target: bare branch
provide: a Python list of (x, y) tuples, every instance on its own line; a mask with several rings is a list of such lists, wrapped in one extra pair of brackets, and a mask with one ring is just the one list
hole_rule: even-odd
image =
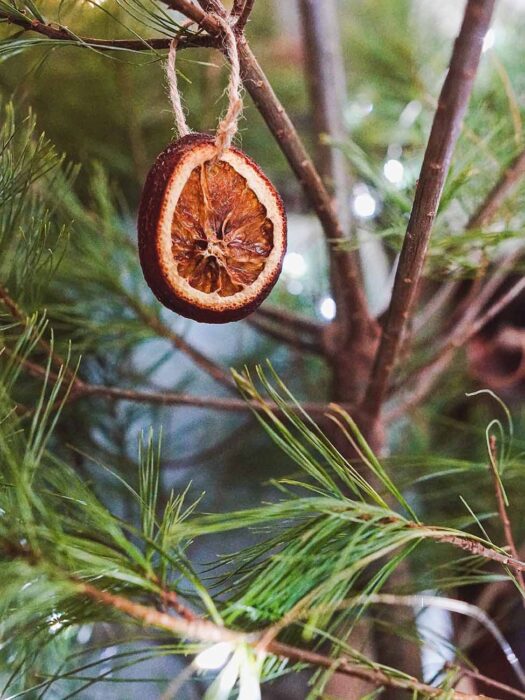
[[(137, 390), (83, 383), (81, 387), (71, 392), (70, 399), (72, 401), (92, 396), (115, 400), (162, 405), (183, 405), (201, 409), (215, 410), (229, 412), (244, 412), (253, 410), (257, 411), (262, 410), (266, 407), (270, 407), (275, 411), (275, 406), (270, 403), (253, 400), (249, 401), (239, 398), (201, 397), (186, 394), (169, 392), (157, 392)], [(329, 409), (329, 405), (325, 403), (309, 402), (301, 402), (301, 406), (304, 410), (313, 415), (325, 415)], [(352, 410), (353, 406), (343, 403), (342, 408), (348, 411)], [(288, 408), (295, 410), (295, 404), (288, 404)]]
[(243, 9), (245, 4), (245, 0), (234, 0), (230, 14), (231, 17), (238, 17), (241, 13)]
[[(443, 696), (443, 690), (423, 683), (414, 678), (403, 676), (396, 677), (390, 676), (378, 668), (364, 668), (356, 665), (344, 658), (332, 659), (313, 651), (300, 649), (283, 643), (274, 641), (268, 646), (268, 651), (278, 656), (299, 662), (328, 669), (370, 682), (377, 686), (383, 686), (420, 692), (429, 698), (439, 698)], [(454, 690), (447, 691), (452, 700), (495, 700), (488, 696), (474, 695)]]
[(245, 0), (244, 5), (237, 21), (235, 25), (235, 31), (239, 33), (244, 31), (244, 30), (254, 6), (256, 0)]
[[(303, 43), (305, 59), (305, 74), (309, 89), (316, 157), (315, 161), (325, 186), (334, 197), (334, 204), (341, 227), (349, 236), (351, 229), (351, 218), (349, 204), (349, 180), (345, 156), (341, 150), (326, 142), (326, 137), (337, 143), (343, 142), (346, 136), (343, 119), (346, 90), (344, 65), (340, 42), (337, 2), (330, 0), (320, 3), (315, 0), (300, 0), (299, 5), (303, 35)], [(341, 345), (346, 346), (352, 326), (347, 316), (352, 307), (348, 305), (346, 298), (346, 280), (331, 259), (331, 286), (337, 309), (336, 323)], [(357, 257), (356, 252), (341, 253), (352, 259), (347, 264), (357, 267)]]
[(271, 305), (265, 304), (258, 309), (255, 315), (276, 322), (281, 323), (287, 327), (291, 327), (295, 330), (299, 331), (303, 331), (316, 337), (320, 337), (323, 331), (323, 325), (310, 318)]
[[(525, 278), (520, 278), (514, 285), (491, 306), (474, 321), (462, 322), (456, 326), (437, 352), (433, 359), (418, 369), (417, 373), (411, 377), (411, 389), (394, 408), (385, 413), (385, 421), (390, 422), (399, 418), (412, 408), (418, 405), (421, 401), (430, 391), (439, 377), (450, 364), (458, 349), (462, 347), (488, 323), (494, 318), (525, 289)], [(494, 277), (485, 285), (493, 287)], [(485, 297), (485, 287), (479, 295)]]
[(476, 681), (480, 682), (514, 696), (525, 700), (525, 693), (486, 676), (473, 669), (463, 667), (461, 670), (462, 675), (470, 678)]
[(167, 339), (178, 349), (189, 357), (194, 363), (197, 366), (220, 384), (226, 387), (231, 391), (236, 391), (235, 384), (229, 372), (208, 357), (176, 333), (159, 318), (153, 314), (145, 307), (130, 295), (127, 299), (129, 304), (133, 309), (141, 320), (148, 326), (160, 337)]
[(505, 169), (500, 178), (489, 193), (481, 205), (471, 217), (467, 225), (467, 229), (476, 229), (481, 228), (494, 218), (496, 213), (503, 203), (510, 195), (525, 175), (525, 148), (516, 157), (509, 166)]
[(277, 326), (273, 323), (261, 318), (256, 313), (247, 319), (248, 324), (261, 332), (278, 341), (298, 350), (319, 355), (324, 356), (323, 346), (320, 341), (302, 338), (301, 336), (290, 330), (285, 326)]
[(449, 69), (442, 89), (425, 154), (411, 214), (401, 252), (389, 310), (363, 406), (363, 414), (374, 421), (380, 411), (394, 366), (407, 322), (411, 312), (426, 256), (427, 248), (449, 166), (470, 96), (481, 53), (483, 38), (489, 26), (494, 6), (494, 0), (468, 0), (461, 29), (455, 43)]

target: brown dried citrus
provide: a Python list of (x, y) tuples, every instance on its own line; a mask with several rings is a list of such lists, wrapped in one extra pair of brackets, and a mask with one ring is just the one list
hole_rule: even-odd
[(145, 278), (157, 298), (167, 307), (188, 318), (211, 323), (222, 323), (241, 319), (252, 311), (266, 298), (280, 275), (286, 244), (286, 219), (282, 201), (275, 189), (256, 164), (238, 149), (229, 148), (218, 158), (213, 138), (202, 134), (191, 134), (170, 145), (157, 159), (146, 180), (139, 212), (139, 254)]

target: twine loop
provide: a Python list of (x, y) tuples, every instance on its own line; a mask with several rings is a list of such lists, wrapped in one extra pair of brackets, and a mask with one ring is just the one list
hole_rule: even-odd
[[(241, 94), (241, 86), (240, 67), (236, 39), (231, 26), (227, 20), (216, 13), (215, 18), (221, 25), (223, 29), (224, 48), (230, 64), (230, 75), (227, 89), (228, 105), (226, 112), (220, 121), (216, 129), (215, 142), (219, 156), (230, 147), (238, 128), (238, 122), (243, 110), (243, 104)], [(193, 133), (187, 123), (178, 86), (176, 67), (176, 53), (180, 35), (176, 35), (171, 42), (166, 67), (166, 73), (168, 82), (169, 92), (174, 114), (177, 132), (180, 137)], [(190, 26), (193, 22), (189, 21), (183, 27)]]

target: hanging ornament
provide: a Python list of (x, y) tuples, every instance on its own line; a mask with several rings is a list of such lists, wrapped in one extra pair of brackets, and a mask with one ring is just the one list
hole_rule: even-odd
[(173, 40), (168, 57), (167, 74), (176, 123), (180, 138), (161, 153), (147, 176), (140, 204), (138, 223), (140, 261), (146, 281), (157, 298), (168, 308), (188, 318), (209, 323), (223, 323), (241, 319), (256, 309), (268, 295), (279, 277), (286, 247), (286, 218), (281, 197), (255, 162), (231, 144), (242, 109), (240, 71), (235, 38), (228, 22), (219, 16), (224, 31), (225, 45), (231, 66), (227, 112), (219, 124), (215, 137), (200, 133), (191, 133), (186, 123), (177, 84), (175, 65), (177, 41)]

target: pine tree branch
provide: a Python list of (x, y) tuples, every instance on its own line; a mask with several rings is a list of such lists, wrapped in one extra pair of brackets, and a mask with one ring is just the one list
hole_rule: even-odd
[(214, 643), (224, 641), (229, 641), (233, 643), (246, 643), (251, 636), (216, 625), (212, 622), (200, 617), (196, 617), (190, 620), (169, 615), (151, 607), (132, 601), (126, 597), (102, 590), (90, 584), (80, 582), (77, 586), (78, 592), (105, 606), (122, 612), (148, 626), (167, 630), (183, 638)]
[(460, 32), (455, 43), (449, 68), (439, 99), (431, 130), (415, 195), (414, 202), (400, 256), (389, 310), (363, 405), (363, 413), (370, 420), (375, 421), (380, 411), (397, 357), (404, 331), (411, 313), (426, 256), (429, 241), (451, 159), (471, 93), (481, 54), (483, 39), (489, 26), (494, 7), (494, 0), (468, 0)]
[(480, 229), (493, 219), (495, 215), (504, 202), (518, 185), (525, 175), (525, 149), (518, 154), (507, 168), (503, 172), (499, 180), (488, 194), (483, 202), (470, 218), (466, 228), (467, 230)]
[[(232, 391), (236, 393), (236, 385), (228, 372), (207, 357), (173, 331), (159, 319), (142, 306), (131, 297), (127, 297), (130, 305), (140, 318), (159, 336), (171, 341), (175, 347), (183, 352), (200, 368), (218, 382)], [(87, 384), (78, 378), (75, 373), (68, 369), (66, 361), (42, 338), (38, 341), (41, 348), (51, 357), (53, 365), (59, 368), (65, 367), (66, 376), (72, 381), (71, 400), (86, 394), (100, 392), (101, 386), (95, 392), (92, 385)], [(28, 319), (4, 287), (0, 284), (0, 299), (14, 318), (27, 325)], [(165, 402), (161, 400), (163, 393), (136, 392), (140, 398), (134, 399), (142, 402), (161, 403), (184, 403), (185, 396), (177, 394), (171, 396), (171, 401)], [(45, 375), (46, 369), (41, 367), (38, 371)], [(151, 397), (149, 401), (144, 398), (147, 394)], [(108, 396), (117, 397), (109, 391)], [(37, 371), (33, 365), (33, 371)]]
[[(72, 42), (76, 45), (82, 45), (100, 50), (130, 50), (134, 51), (155, 50), (164, 50), (169, 48), (172, 39), (165, 37), (149, 38), (138, 40), (116, 39), (103, 39), (79, 36), (64, 26), (59, 24), (42, 22), (29, 17), (11, 16), (7, 13), (0, 11), (0, 18), (13, 25), (20, 26), (23, 30), (34, 32), (54, 40)], [(216, 38), (206, 35), (193, 36), (186, 34), (180, 38), (177, 49), (204, 47), (217, 47), (217, 42)]]
[[(45, 352), (47, 356), (51, 358), (52, 363), (58, 370), (63, 369), (65, 375), (70, 382), (74, 383), (79, 381), (76, 376), (75, 372), (68, 368), (67, 363), (43, 337), (38, 337), (38, 346)], [(7, 289), (0, 283), (0, 300), (7, 309), (13, 318), (21, 323), (26, 327), (30, 325), (30, 320), (10, 295)], [(37, 370), (35, 364), (32, 369), (36, 372), (43, 371), (45, 377), (46, 371), (43, 367)], [(29, 361), (25, 361), (30, 365)]]
[[(347, 255), (337, 243), (346, 238), (335, 211), (330, 197), (292, 122), (279, 100), (251, 50), (243, 34), (239, 34), (237, 43), (243, 83), (297, 177), (309, 202), (313, 208), (322, 226), (328, 246), (332, 267), (342, 282), (341, 298), (336, 300), (340, 312), (350, 323), (353, 331), (371, 323), (366, 300), (355, 258)], [(208, 13), (188, 0), (162, 0), (171, 8), (177, 10), (194, 21), (212, 36), (221, 36), (222, 27), (212, 13)]]
[[(221, 642), (230, 642), (234, 644), (249, 644), (256, 647), (258, 634), (244, 634), (215, 624), (202, 618), (186, 620), (170, 616), (155, 609), (130, 600), (125, 597), (101, 590), (89, 584), (78, 584), (77, 589), (79, 593), (100, 604), (123, 613), (147, 626), (166, 630), (180, 637), (197, 641), (214, 643)], [(441, 698), (444, 690), (423, 683), (414, 678), (389, 675), (379, 668), (369, 668), (355, 664), (344, 658), (334, 659), (312, 651), (303, 649), (273, 640), (263, 651), (291, 661), (329, 669), (371, 682), (378, 687), (384, 686), (421, 692), (432, 698)], [(451, 700), (496, 700), (488, 696), (467, 694), (453, 690), (446, 693)]]
[(493, 561), (511, 569), (516, 572), (525, 572), (525, 563), (508, 555), (487, 547), (478, 541), (464, 536), (454, 535), (447, 532), (442, 532), (440, 528), (434, 527), (429, 528), (421, 525), (413, 525), (417, 528), (421, 528), (422, 536), (444, 544), (449, 544), (473, 555), (481, 557), (484, 559)]
[[(325, 668), (369, 681), (376, 685), (422, 692), (426, 693), (428, 697), (441, 697), (444, 690), (421, 683), (415, 677), (391, 675), (379, 667), (359, 665), (345, 658), (334, 659), (314, 652), (275, 641), (268, 632), (276, 626), (249, 633), (228, 629), (185, 609), (184, 604), (176, 598), (176, 604), (180, 617), (175, 617), (162, 612), (155, 608), (134, 601), (122, 595), (99, 589), (90, 583), (83, 582), (70, 575), (69, 579), (77, 593), (111, 609), (121, 612), (144, 625), (166, 630), (184, 639), (211, 643), (228, 642), (232, 644), (248, 644), (262, 651), (293, 661)], [(453, 545), (471, 553), (521, 571), (525, 570), (525, 564), (486, 547), (480, 542), (433, 527), (402, 521), (418, 531), (417, 536)], [(40, 555), (35, 553), (29, 545), (4, 540), (3, 545), (6, 556), (23, 558), (32, 565), (40, 563)], [(449, 690), (446, 696), (458, 700), (487, 700), (487, 696), (467, 694)], [(161, 593), (160, 597), (165, 603), (170, 601)]]

